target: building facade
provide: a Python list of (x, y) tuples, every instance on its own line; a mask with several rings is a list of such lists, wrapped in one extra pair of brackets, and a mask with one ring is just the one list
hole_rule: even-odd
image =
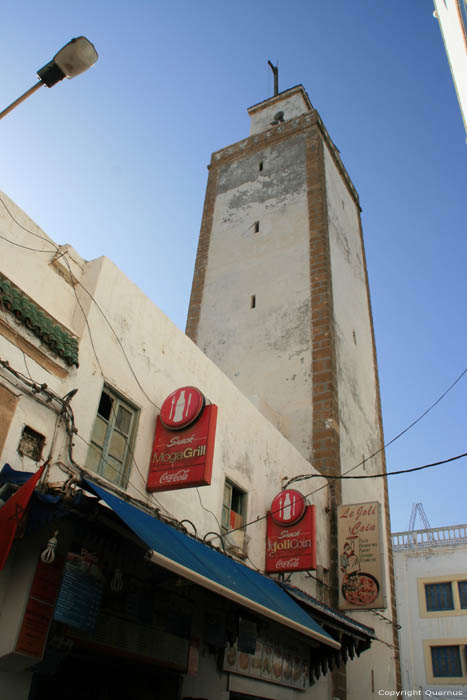
[[(361, 543), (361, 551), (353, 554), (358, 560), (369, 559), (364, 553), (381, 547), (380, 590), (384, 590), (384, 613), (389, 622), (384, 631), (388, 655), (384, 663), (376, 661), (360, 673), (357, 663), (347, 670), (347, 677), (335, 677), (335, 684), (341, 694), (359, 686), (360, 696), (371, 697), (375, 690), (397, 686), (397, 641), (387, 488), (385, 479), (375, 476), (385, 472), (382, 425), (376, 355), (358, 195), (327, 130), (301, 84), (249, 108), (251, 122), (250, 137), (212, 154), (186, 332), (248, 398), (328, 481), (318, 482), (327, 493), (329, 560), (319, 569), (318, 580), (328, 587), (334, 605), (346, 606), (342, 591), (345, 554), (354, 544), (355, 532), (345, 531), (347, 510), (338, 510), (343, 505), (370, 503), (382, 513), (379, 543)], [(351, 605), (353, 616), (367, 624), (375, 617)], [(308, 493), (317, 491), (316, 481), (303, 481)], [(352, 474), (376, 478), (351, 480)]]
[[(331, 568), (329, 499), (325, 489), (315, 493), (306, 508), (313, 506), (316, 529), (305, 546), (313, 548), (318, 568), (290, 575), (265, 576), (266, 516), (286, 477), (318, 472), (208, 357), (168, 319), (107, 257), (87, 262), (69, 246), (58, 246), (5, 195), (1, 194), (0, 285), (0, 696), (13, 700), (108, 698), (239, 700), (248, 696), (276, 700), (358, 698), (364, 685), (393, 657), (390, 625), (373, 615), (369, 625), (338, 610), (331, 602), (325, 572)], [(148, 492), (149, 473), (161, 458), (154, 451), (155, 434), (166, 405), (169, 418), (176, 421), (182, 396), (192, 396), (194, 386), (205, 396), (200, 416), (218, 411), (210, 475), (205, 486)], [(164, 485), (182, 480), (187, 469), (177, 466), (191, 448), (194, 433), (173, 432)], [(340, 691), (336, 686), (336, 672), (350, 667), (357, 680)], [(298, 537), (283, 527), (277, 547), (293, 546)], [(382, 683), (394, 683), (385, 668)]]
[[(1, 196), (0, 283), (0, 499), (0, 616), (0, 692), (12, 700), (107, 698), (164, 698), (168, 700), (300, 700), (361, 700), (398, 690), (398, 655), (387, 498), (378, 381), (358, 197), (336, 149), (302, 86), (295, 87), (251, 108), (252, 136), (212, 156), (186, 336), (107, 258), (86, 261), (68, 245), (57, 245), (5, 195)], [(348, 470), (370, 478), (360, 482), (343, 478)]]
[(441, 696), (467, 697), (467, 627), (466, 623), (467, 607), (467, 524), (403, 532), (392, 533), (398, 616), (401, 625), (399, 630), (401, 657), (402, 683), (404, 691), (415, 691), (423, 697)]

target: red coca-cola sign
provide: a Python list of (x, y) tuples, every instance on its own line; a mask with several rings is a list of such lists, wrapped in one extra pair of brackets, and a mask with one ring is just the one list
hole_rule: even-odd
[(289, 572), (316, 569), (316, 539), (315, 506), (307, 506), (304, 497), (300, 492), (293, 490), (288, 490), (277, 495), (271, 505), (271, 510), (267, 515), (266, 563), (265, 568), (266, 572), (270, 573)]
[(160, 415), (160, 419), (164, 427), (170, 430), (180, 430), (185, 428), (192, 424), (199, 416), (205, 405), (205, 398), (201, 391), (195, 387), (191, 386), (186, 386), (178, 389), (171, 393), (165, 400), (162, 405)]
[(306, 503), (304, 496), (297, 490), (290, 489), (280, 492), (274, 499), (271, 505), (270, 514), (275, 523), (279, 525), (291, 525), (299, 521), (305, 513)]
[[(161, 414), (157, 419), (146, 488), (150, 492), (172, 490), (207, 485), (211, 483), (217, 413), (217, 405), (205, 405), (204, 397), (199, 390), (193, 387), (184, 387), (172, 393), (164, 402), (161, 409)], [(199, 401), (201, 396), (201, 410)]]

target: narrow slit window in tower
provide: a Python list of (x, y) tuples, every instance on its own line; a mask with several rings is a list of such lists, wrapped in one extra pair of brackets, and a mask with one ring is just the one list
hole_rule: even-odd
[(251, 301), (250, 305), (251, 309), (254, 309), (256, 306), (256, 295), (251, 295)]

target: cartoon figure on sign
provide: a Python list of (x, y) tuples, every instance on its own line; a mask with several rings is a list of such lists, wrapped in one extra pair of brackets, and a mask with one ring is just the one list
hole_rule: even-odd
[(354, 606), (363, 607), (368, 607), (377, 599), (379, 591), (379, 584), (377, 580), (373, 575), (360, 571), (360, 562), (358, 557), (355, 552), (353, 543), (346, 541), (344, 545), (343, 552), (340, 559), (341, 569), (343, 574), (342, 585), (342, 594), (346, 601)]
[(341, 556), (341, 571), (347, 576), (349, 580), (353, 580), (360, 570), (360, 564), (359, 559), (355, 553), (353, 545), (346, 541), (344, 545), (343, 552)]

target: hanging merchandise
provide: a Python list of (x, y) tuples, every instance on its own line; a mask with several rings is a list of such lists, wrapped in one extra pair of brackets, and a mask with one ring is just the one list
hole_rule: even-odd
[(51, 564), (55, 561), (56, 551), (58, 543), (58, 539), (57, 537), (59, 533), (57, 529), (54, 534), (48, 541), (46, 549), (42, 552), (41, 557), (42, 562), (46, 564)]
[(86, 632), (91, 631), (95, 628), (97, 616), (99, 612), (104, 585), (104, 578), (97, 564), (97, 558), (82, 549), (81, 555), (69, 553), (65, 564), (64, 574), (54, 614), (54, 620), (64, 623), (71, 627)]

